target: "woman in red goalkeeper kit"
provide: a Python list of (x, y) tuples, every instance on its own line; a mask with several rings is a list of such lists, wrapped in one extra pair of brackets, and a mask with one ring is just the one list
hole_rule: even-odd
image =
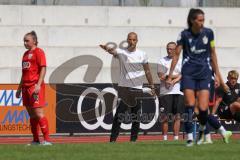
[[(46, 61), (45, 54), (43, 50), (37, 47), (38, 41), (37, 35), (34, 31), (27, 33), (24, 37), (24, 45), (27, 50), (24, 54), (22, 60), (22, 75), (18, 90), (16, 94), (16, 98), (20, 98), (22, 92), (23, 105), (27, 107), (26, 108), (30, 117), (31, 131), (33, 135), (33, 141), (28, 145), (53, 145), (50, 141), (49, 134), (49, 130), (48, 121), (44, 114), (43, 108), (46, 104), (45, 99), (45, 88), (44, 79), (46, 72)], [(44, 141), (40, 144), (39, 135), (39, 129), (39, 125), (43, 134)]]

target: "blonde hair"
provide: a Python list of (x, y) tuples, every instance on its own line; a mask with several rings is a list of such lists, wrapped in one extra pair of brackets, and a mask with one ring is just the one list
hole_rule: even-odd
[(230, 78), (234, 78), (238, 79), (239, 75), (239, 74), (236, 70), (232, 70), (228, 72), (228, 77)]
[(32, 31), (28, 33), (24, 36), (31, 35), (34, 41), (35, 41), (35, 45), (38, 45), (38, 39), (37, 35), (35, 31)]

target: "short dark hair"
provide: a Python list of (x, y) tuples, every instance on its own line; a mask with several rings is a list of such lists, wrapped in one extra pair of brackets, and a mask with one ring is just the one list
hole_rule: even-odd
[(191, 28), (192, 26), (192, 22), (191, 21), (196, 19), (199, 14), (203, 14), (204, 16), (204, 12), (200, 9), (191, 8), (188, 14), (187, 20), (188, 28)]
[(129, 32), (127, 36), (128, 37), (131, 35), (135, 35), (137, 38), (138, 40), (138, 36), (137, 33), (133, 32)]
[(38, 39), (37, 35), (35, 31), (30, 31), (32, 32), (28, 32), (26, 35), (31, 35), (33, 39), (36, 43), (37, 46), (38, 44)]

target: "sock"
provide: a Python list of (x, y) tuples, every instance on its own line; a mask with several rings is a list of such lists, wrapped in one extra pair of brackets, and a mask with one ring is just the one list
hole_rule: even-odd
[(211, 134), (209, 133), (207, 134), (205, 134), (205, 141), (209, 141), (207, 142), (211, 141)]
[(201, 125), (200, 123), (199, 127), (199, 131), (203, 131), (201, 132), (205, 131), (206, 127), (206, 125)]
[(187, 117), (187, 119), (184, 119), (184, 124), (186, 133), (189, 134), (187, 133), (192, 133), (193, 131), (193, 122), (192, 124), (193, 120), (193, 117), (192, 119), (193, 113), (193, 111), (194, 107), (192, 106), (186, 106), (185, 109), (185, 113)]
[(218, 131), (223, 137), (226, 133), (226, 131), (224, 127), (222, 125), (218, 130)]
[(188, 133), (187, 136), (187, 140), (192, 140), (193, 142), (193, 133)]
[(39, 142), (39, 131), (38, 124), (38, 120), (34, 118), (30, 118), (31, 131), (33, 135), (33, 141), (35, 142)]
[(174, 138), (174, 140), (178, 140), (179, 138), (180, 137), (175, 135)]
[(204, 139), (206, 127), (205, 125), (201, 125), (200, 123), (199, 128), (199, 135), (198, 140), (202, 139), (203, 137)]
[(216, 117), (211, 114), (209, 115), (208, 116), (208, 122), (214, 129), (218, 130), (221, 126), (220, 122), (218, 121), (217, 117)]
[(202, 111), (204, 110), (199, 109), (199, 123), (203, 126), (205, 126), (207, 122), (208, 118), (208, 110)]
[(167, 135), (163, 135), (163, 139), (165, 142), (168, 138), (167, 137)]
[(209, 123), (206, 123), (206, 127), (204, 131), (205, 136), (206, 135), (210, 133)]
[(237, 120), (235, 121), (240, 122), (240, 112), (236, 112), (233, 116), (234, 120)]
[(50, 141), (49, 132), (48, 121), (46, 117), (42, 117), (39, 121), (39, 123), (41, 130), (43, 134), (44, 140), (46, 141)]

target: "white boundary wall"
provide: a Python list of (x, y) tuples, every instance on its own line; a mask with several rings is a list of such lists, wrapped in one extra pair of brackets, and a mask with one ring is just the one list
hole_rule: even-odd
[[(107, 83), (111, 82), (110, 74), (111, 60), (111, 56), (104, 53), (97, 45), (108, 42), (115, 42), (118, 44), (125, 39), (128, 32), (133, 31), (139, 33), (139, 47), (147, 52), (151, 63), (156, 63), (158, 59), (166, 54), (165, 49), (166, 42), (175, 41), (180, 31), (186, 27), (186, 19), (189, 8), (169, 8), (153, 7), (149, 8), (141, 7), (99, 7), (67, 6), (0, 6), (0, 84), (18, 83), (21, 75), (21, 59), (24, 49), (22, 40), (25, 33), (35, 29), (39, 38), (39, 46), (45, 50), (48, 64), (48, 68), (45, 82), (49, 82), (49, 78), (54, 70), (69, 59), (82, 55), (92, 55), (101, 59), (103, 63), (103, 67), (96, 79), (95, 83)], [(222, 74), (226, 77), (227, 72), (232, 69), (236, 69), (240, 72), (240, 20), (240, 9), (234, 8), (204, 8), (206, 15), (206, 20), (205, 25), (212, 28), (215, 33), (217, 52)], [(68, 75), (64, 82), (67, 83), (84, 83), (83, 77), (85, 73), (86, 65), (75, 70)]]

